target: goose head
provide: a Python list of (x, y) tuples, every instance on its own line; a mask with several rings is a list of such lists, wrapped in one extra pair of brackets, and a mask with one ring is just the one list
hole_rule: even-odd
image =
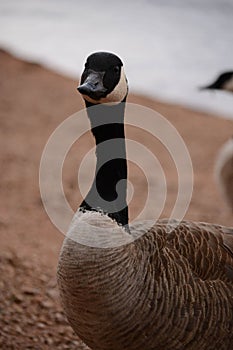
[(97, 52), (92, 54), (88, 57), (86, 61), (84, 70), (82, 74), (80, 84), (77, 89), (83, 96), (84, 100), (92, 104), (109, 103), (119, 103), (125, 101), (128, 91), (128, 86), (121, 59), (113, 53), (103, 52)]
[(226, 90), (232, 92), (233, 92), (233, 71), (229, 71), (231, 72), (226, 72), (221, 74), (213, 83), (207, 86), (201, 88), (202, 90), (209, 89)]

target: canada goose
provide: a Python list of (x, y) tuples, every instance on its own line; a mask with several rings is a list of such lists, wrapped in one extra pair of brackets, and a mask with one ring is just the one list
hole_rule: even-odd
[[(164, 220), (158, 221), (152, 228), (144, 232), (144, 223), (132, 225), (128, 228), (128, 210), (126, 202), (126, 185), (123, 184), (120, 192), (121, 200), (112, 212), (111, 201), (116, 199), (116, 182), (127, 178), (127, 166), (125, 158), (124, 125), (124, 102), (127, 96), (128, 88), (121, 60), (111, 53), (98, 52), (88, 56), (78, 90), (83, 95), (96, 143), (97, 168), (102, 155), (98, 146), (104, 141), (103, 152), (109, 153), (108, 143), (104, 142), (114, 138), (119, 138), (119, 149), (110, 148), (113, 160), (105, 165), (95, 174), (96, 186), (100, 194), (110, 205), (103, 206), (98, 202), (91, 207), (88, 202), (96, 203), (91, 201), (92, 187), (73, 219), (61, 251), (58, 266), (58, 285), (63, 306), (68, 319), (74, 330), (87, 345), (93, 350), (150, 350), (233, 349), (233, 229), (213, 224), (188, 222), (184, 221), (174, 225)], [(100, 238), (112, 240), (128, 243), (103, 248), (79, 243), (79, 237), (87, 237), (87, 244), (96, 231)], [(99, 118), (106, 124), (96, 127)], [(93, 106), (97, 104), (101, 108), (97, 111)], [(112, 102), (106, 106), (101, 102)], [(140, 237), (134, 240), (133, 236)]]
[(232, 92), (233, 92), (233, 72), (231, 71), (220, 74), (219, 76), (215, 81), (215, 82), (207, 86), (201, 88), (201, 90), (210, 89), (226, 90)]
[(228, 204), (232, 210), (233, 212), (233, 137), (232, 137), (223, 145), (218, 154), (215, 169), (216, 178), (219, 185), (222, 193)]

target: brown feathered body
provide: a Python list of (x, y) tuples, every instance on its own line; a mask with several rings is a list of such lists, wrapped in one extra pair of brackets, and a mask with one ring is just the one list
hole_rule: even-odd
[(131, 226), (131, 236), (105, 215), (94, 213), (83, 215), (84, 220), (98, 222), (98, 227), (108, 228), (109, 241), (119, 238), (120, 243), (108, 248), (92, 247), (78, 243), (85, 232), (80, 232), (81, 226), (74, 220), (70, 232), (63, 245), (58, 266), (58, 283), (64, 308), (69, 321), (74, 330), (91, 349), (98, 350), (195, 350), (233, 350), (233, 229), (210, 224), (189, 222), (169, 223), (165, 220), (159, 221), (143, 235), (144, 223)]
[(232, 210), (233, 212), (233, 137), (227, 141), (223, 146), (220, 151), (217, 158), (216, 165), (216, 176), (222, 193), (226, 201)]

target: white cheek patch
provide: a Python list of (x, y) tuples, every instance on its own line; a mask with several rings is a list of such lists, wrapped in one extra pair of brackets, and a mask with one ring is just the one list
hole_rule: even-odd
[(223, 88), (225, 90), (227, 90), (233, 92), (233, 75), (230, 80), (224, 83)]
[(125, 97), (127, 94), (128, 90), (128, 86), (126, 78), (123, 67), (121, 67), (121, 74), (120, 79), (118, 83), (112, 92), (105, 97), (98, 100), (95, 100), (86, 95), (83, 95), (83, 98), (89, 102), (94, 103), (92, 104), (107, 103), (113, 104), (121, 102)]

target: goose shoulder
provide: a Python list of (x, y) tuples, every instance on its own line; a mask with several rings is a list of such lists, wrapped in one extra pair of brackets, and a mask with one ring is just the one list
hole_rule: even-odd
[[(179, 223), (174, 220), (173, 223), (165, 219), (158, 221), (156, 225), (149, 230), (145, 235), (135, 241), (135, 245), (148, 257), (149, 255), (152, 264), (153, 258), (156, 262), (158, 258), (158, 251), (161, 256), (164, 255), (170, 259), (173, 265), (182, 265), (184, 269), (188, 269), (190, 273), (204, 280), (209, 279), (214, 279), (220, 278), (233, 280), (233, 228), (201, 222), (195, 222), (183, 221)], [(143, 230), (143, 224), (141, 224), (139, 229)]]
[[(129, 265), (138, 267), (141, 264), (146, 270), (162, 264), (166, 270), (170, 264), (170, 269), (176, 270), (178, 267), (192, 277), (198, 277), (203, 280), (214, 280), (218, 278), (225, 280), (229, 279), (233, 281), (233, 228), (202, 222), (197, 222), (170, 220), (164, 219), (158, 220), (154, 226), (148, 228), (150, 222), (146, 221), (138, 222), (130, 226), (131, 234), (128, 233), (113, 220), (106, 215), (92, 212), (83, 214), (78, 211), (74, 218), (67, 236), (64, 242), (62, 251), (63, 263), (79, 268), (82, 263), (85, 267), (87, 263), (95, 263), (100, 262), (99, 267), (103, 263), (107, 266), (106, 262), (110, 259), (116, 260), (129, 259)], [(135, 264), (131, 265), (133, 259)]]

